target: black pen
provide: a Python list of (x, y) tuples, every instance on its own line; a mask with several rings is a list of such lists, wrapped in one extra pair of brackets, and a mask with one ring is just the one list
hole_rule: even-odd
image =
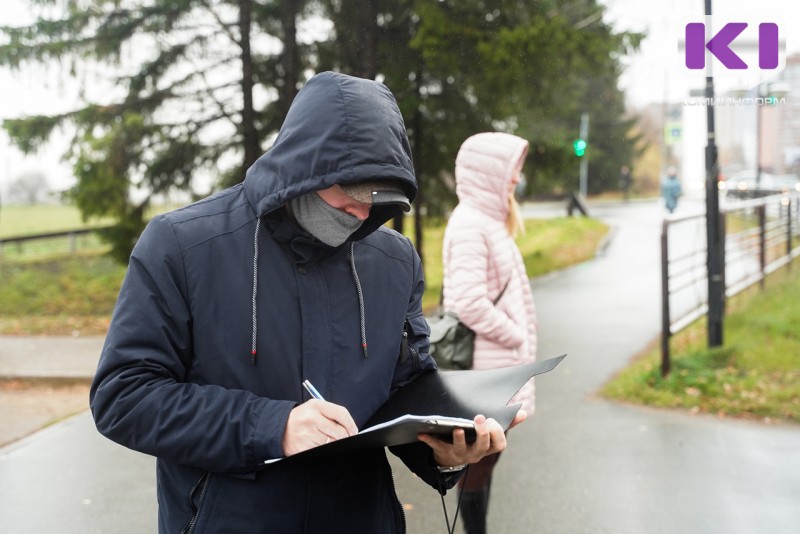
[(319, 400), (325, 400), (323, 397), (309, 381), (305, 380), (302, 384), (312, 397)]

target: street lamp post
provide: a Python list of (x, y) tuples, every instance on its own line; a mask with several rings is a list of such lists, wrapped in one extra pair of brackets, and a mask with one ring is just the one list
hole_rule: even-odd
[[(705, 89), (705, 94), (707, 105), (707, 144), (705, 152), (706, 176), (705, 186), (706, 198), (707, 258), (708, 307), (707, 318), (708, 342), (709, 347), (721, 346), (723, 342), (723, 319), (725, 299), (724, 268), (724, 238), (719, 206), (718, 171), (718, 154), (715, 138), (714, 106), (710, 104), (714, 101), (714, 88), (709, 61)], [(705, 0), (705, 16), (711, 16), (711, 0)]]

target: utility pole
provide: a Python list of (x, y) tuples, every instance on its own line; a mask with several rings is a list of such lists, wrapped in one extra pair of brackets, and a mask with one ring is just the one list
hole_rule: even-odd
[[(705, 190), (706, 194), (707, 257), (708, 310), (707, 314), (708, 346), (713, 347), (721, 346), (723, 342), (723, 320), (725, 300), (725, 294), (724, 271), (725, 267), (724, 254), (724, 238), (719, 207), (718, 172), (718, 154), (715, 139), (715, 122), (713, 101), (714, 97), (714, 87), (711, 69), (711, 61), (708, 61), (705, 94), (707, 108), (707, 144), (705, 152), (706, 176)], [(711, 0), (705, 0), (705, 15), (709, 17), (712, 13)]]
[[(588, 190), (588, 155), (583, 155), (580, 159), (579, 190), (584, 199), (587, 198)], [(589, 124), (589, 115), (587, 112), (583, 112), (581, 116), (580, 131), (579, 138), (588, 144)]]

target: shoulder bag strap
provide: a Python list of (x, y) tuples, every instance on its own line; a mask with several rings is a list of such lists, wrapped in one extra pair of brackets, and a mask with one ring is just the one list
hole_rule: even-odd
[(494, 298), (493, 304), (496, 305), (500, 300), (508, 287), (510, 283), (511, 279), (509, 279), (501, 291), (495, 299)]
[[(493, 305), (496, 305), (500, 300), (504, 294), (510, 283), (511, 279), (509, 279), (501, 291), (498, 295), (493, 301)], [(440, 294), (439, 305), (441, 309), (443, 302), (443, 294), (444, 284), (442, 280), (442, 286)]]

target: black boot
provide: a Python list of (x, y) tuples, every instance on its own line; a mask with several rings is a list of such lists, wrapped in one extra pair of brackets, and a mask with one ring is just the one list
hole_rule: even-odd
[(486, 534), (486, 518), (488, 510), (488, 488), (473, 492), (464, 492), (461, 498), (461, 512), (464, 529), (465, 534)]

